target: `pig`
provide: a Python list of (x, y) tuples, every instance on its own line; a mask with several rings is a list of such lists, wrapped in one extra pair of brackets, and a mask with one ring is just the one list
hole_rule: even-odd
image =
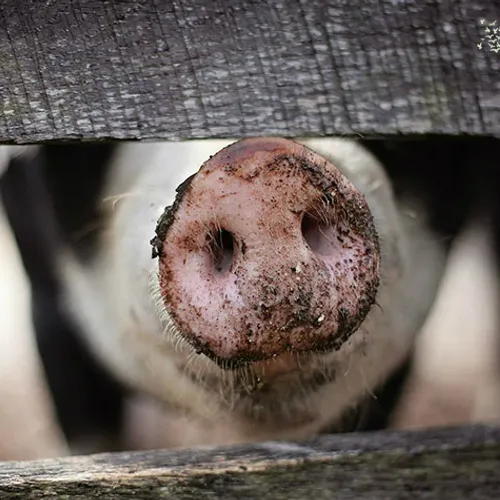
[[(31, 320), (31, 307), (32, 293), (30, 277), (24, 268), (16, 238), (8, 219), (4, 205), (0, 201), (0, 258), (1, 262), (0, 281), (0, 341), (2, 348), (0, 352), (0, 397), (2, 401), (2, 410), (0, 414), (0, 459), (20, 460), (59, 456), (68, 452), (67, 444), (55, 418), (52, 398), (37, 348), (34, 326)], [(4, 175), (9, 163), (15, 164), (21, 161), (21, 156), (31, 162), (32, 148), (6, 147), (0, 148), (0, 176)]]
[[(436, 297), (450, 244), (466, 219), (475, 200), (463, 154), (470, 146), (420, 141), (404, 144), (378, 140), (263, 137), (259, 138), (145, 143), (111, 143), (75, 146), (42, 146), (36, 156), (47, 193), (44, 204), (52, 205), (53, 213), (45, 219), (55, 224), (50, 261), (46, 264), (57, 284), (57, 299), (45, 310), (58, 317), (57, 326), (46, 327), (40, 313), (36, 328), (40, 353), (53, 388), (62, 426), (73, 440), (82, 435), (82, 428), (105, 428), (109, 435), (120, 426), (124, 394), (141, 392), (161, 402), (183, 425), (173, 426), (167, 442), (173, 447), (239, 443), (271, 439), (301, 440), (320, 433), (383, 428), (403, 386), (415, 338), (424, 323)], [(61, 388), (62, 373), (54, 375), (54, 350), (66, 342), (77, 347), (60, 351), (68, 359), (80, 359), (79, 366), (67, 360), (67, 385)], [(70, 430), (78, 412), (63, 408), (86, 390), (95, 396), (85, 407), (79, 428)], [(452, 188), (458, 201), (451, 207), (442, 192)], [(14, 201), (9, 213), (15, 226)]]
[[(31, 459), (66, 455), (71, 451), (77, 453), (120, 450), (119, 435), (121, 425), (123, 390), (95, 361), (83, 344), (84, 332), (79, 332), (76, 323), (63, 304), (61, 280), (57, 270), (59, 247), (70, 243), (63, 236), (70, 230), (67, 219), (77, 224), (87, 215), (85, 202), (93, 191), (89, 176), (85, 188), (67, 181), (62, 171), (53, 176), (47, 173), (46, 153), (51, 148), (35, 147), (4, 146), (0, 148), (3, 169), (0, 181), (0, 193), (5, 215), (5, 230), (20, 249), (17, 275), (3, 283), (7, 291), (28, 286), (25, 275), (30, 278), (31, 290), (23, 304), (12, 311), (13, 320), (27, 324), (30, 328), (3, 329), (1, 333), (10, 347), (4, 351), (8, 364), (4, 362), (3, 393), (13, 393), (10, 397), (2, 396), (3, 404), (11, 410), (0, 414), (0, 427), (6, 431), (0, 438), (0, 459)], [(62, 213), (58, 204), (59, 184), (50, 184), (48, 179), (54, 179), (65, 187), (78, 189), (80, 197), (72, 194), (70, 203)], [(84, 148), (85, 171), (93, 158), (94, 147), (90, 145)], [(53, 155), (50, 159), (51, 171), (57, 170), (58, 164)], [(9, 294), (10, 301), (3, 306), (7, 310), (12, 308), (14, 294)], [(73, 161), (72, 175), (78, 174), (78, 161)], [(61, 154), (66, 148), (57, 149), (59, 159), (66, 161), (67, 157)], [(28, 432), (27, 422), (40, 433)], [(7, 263), (13, 258), (1, 255)], [(15, 428), (12, 422), (18, 422), (19, 428)], [(14, 378), (16, 383), (5, 383)], [(71, 203), (78, 209), (73, 212)]]

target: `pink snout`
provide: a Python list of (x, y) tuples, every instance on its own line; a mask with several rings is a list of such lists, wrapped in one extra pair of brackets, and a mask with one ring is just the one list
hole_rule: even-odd
[(173, 206), (167, 208), (158, 223), (156, 236), (152, 241), (154, 256), (159, 255), (159, 282), (165, 307), (182, 334), (197, 350), (224, 366), (235, 366), (242, 362), (266, 360), (283, 354), (338, 349), (359, 326), (374, 303), (379, 282), (380, 252), (372, 215), (363, 196), (333, 164), (305, 147), (290, 140), (275, 138), (244, 139), (222, 150), (206, 162), (197, 173), (180, 186)]

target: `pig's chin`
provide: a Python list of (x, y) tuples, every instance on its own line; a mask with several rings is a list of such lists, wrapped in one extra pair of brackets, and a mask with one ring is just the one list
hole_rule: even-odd
[[(334, 384), (338, 376), (342, 358), (349, 357), (359, 346), (359, 342), (364, 336), (353, 335), (351, 339), (344, 344), (341, 349), (324, 352), (286, 352), (265, 360), (241, 363), (236, 366), (231, 362), (220, 360), (216, 362), (203, 354), (198, 354), (191, 348), (190, 364), (182, 368), (183, 373), (188, 376), (195, 385), (206, 391), (209, 387), (215, 397), (219, 400), (223, 407), (248, 422), (259, 423), (270, 429), (276, 427), (281, 431), (290, 428), (300, 427), (312, 423), (317, 417), (314, 412), (316, 395), (330, 385)], [(229, 364), (233, 369), (227, 370)]]

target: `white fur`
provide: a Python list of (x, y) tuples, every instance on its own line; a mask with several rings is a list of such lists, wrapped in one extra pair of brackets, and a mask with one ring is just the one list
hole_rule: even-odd
[[(317, 357), (317, 366), (336, 366), (336, 380), (313, 393), (302, 394), (297, 390), (291, 401), (283, 401), (283, 412), (275, 417), (269, 414), (265, 425), (234, 409), (238, 398), (231, 392), (234, 382), (232, 373), (224, 371), (202, 356), (197, 355), (173, 330), (158, 293), (156, 281), (158, 260), (152, 260), (150, 243), (158, 219), (165, 207), (173, 203), (176, 187), (190, 175), (196, 172), (209, 157), (234, 140), (208, 140), (171, 143), (125, 144), (116, 157), (103, 202), (111, 212), (112, 217), (100, 255), (89, 267), (81, 268), (71, 254), (64, 257), (63, 271), (67, 284), (68, 303), (85, 328), (89, 345), (96, 355), (126, 383), (146, 391), (180, 411), (193, 425), (206, 430), (177, 436), (172, 443), (183, 446), (210, 443), (226, 443), (265, 439), (297, 439), (311, 435), (340, 417), (343, 412), (376, 387), (404, 359), (425, 319), (435, 296), (444, 265), (444, 254), (434, 235), (426, 229), (425, 215), (418, 205), (409, 200), (397, 207), (388, 179), (376, 160), (354, 141), (336, 138), (300, 140), (336, 164), (366, 197), (373, 214), (380, 239), (382, 259), (382, 279), (375, 305), (359, 329), (339, 351)], [(215, 392), (192, 380), (187, 374), (188, 370), (203, 380), (216, 376), (220, 381)], [(300, 420), (301, 412), (313, 417)], [(252, 374), (248, 373), (248, 383), (252, 383)]]

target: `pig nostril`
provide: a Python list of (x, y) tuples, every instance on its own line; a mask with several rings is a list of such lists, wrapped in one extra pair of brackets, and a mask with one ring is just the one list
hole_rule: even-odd
[(214, 269), (218, 273), (223, 273), (230, 269), (234, 255), (234, 239), (232, 234), (228, 231), (224, 229), (221, 229), (214, 234), (211, 242), (210, 249), (212, 256)]
[(332, 252), (334, 245), (334, 228), (331, 224), (308, 213), (305, 213), (302, 219), (301, 228), (303, 238), (314, 253), (322, 255), (327, 255)]

